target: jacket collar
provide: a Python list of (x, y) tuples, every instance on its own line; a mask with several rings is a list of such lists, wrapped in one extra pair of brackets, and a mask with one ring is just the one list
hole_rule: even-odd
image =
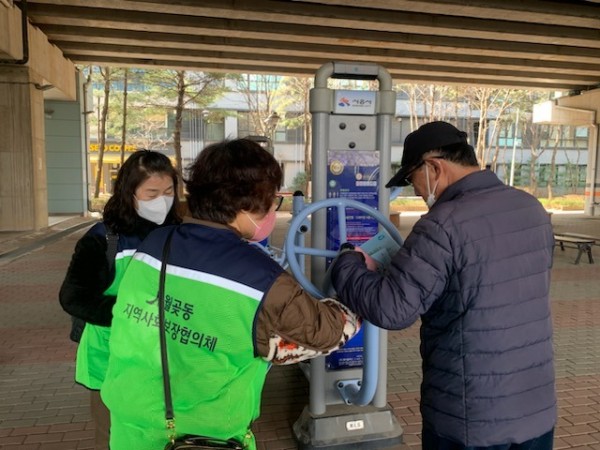
[(452, 200), (463, 193), (473, 190), (479, 190), (493, 187), (503, 185), (502, 181), (498, 178), (496, 174), (491, 171), (486, 169), (486, 170), (477, 171), (467, 175), (451, 185), (447, 187), (445, 191), (439, 197), (435, 204), (441, 203)]
[(188, 223), (202, 225), (209, 227), (230, 231), (234, 232), (237, 236), (242, 237), (238, 230), (228, 225), (201, 219), (197, 219), (191, 216), (187, 215), (183, 217), (182, 223), (184, 224)]

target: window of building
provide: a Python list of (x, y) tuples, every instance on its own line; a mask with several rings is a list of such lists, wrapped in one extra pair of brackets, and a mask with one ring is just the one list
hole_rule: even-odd
[(222, 141), (225, 137), (225, 126), (223, 117), (215, 120), (211, 119), (205, 126), (206, 136), (206, 141)]
[(278, 87), (282, 77), (275, 75), (247, 74), (243, 74), (241, 80), (241, 85), (243, 89), (252, 92), (270, 92), (276, 90)]
[(515, 132), (517, 131), (516, 141), (516, 145), (520, 147), (521, 145), (521, 139), (519, 134), (514, 125), (510, 124), (506, 124), (499, 129), (497, 141), (499, 147), (508, 147), (512, 148), (515, 144)]
[[(208, 119), (202, 115), (202, 110), (196, 109), (183, 110), (181, 133), (181, 141), (219, 141), (224, 139), (225, 135), (225, 131), (224, 118), (214, 114)], [(175, 127), (175, 111), (169, 111), (167, 120), (168, 122), (167, 132), (170, 136), (173, 134)]]
[(589, 138), (589, 131), (588, 127), (576, 127), (574, 132), (575, 138), (575, 148), (586, 149), (588, 148)]
[(254, 128), (251, 123), (249, 112), (245, 111), (238, 111), (237, 116), (237, 120), (238, 136), (243, 137), (251, 135), (256, 135)]
[[(275, 142), (286, 143), (304, 143), (304, 134), (302, 124), (296, 127), (286, 126), (280, 121), (276, 129), (273, 134), (273, 138)], [(246, 111), (239, 111), (237, 114), (237, 119), (238, 136), (242, 137), (252, 135), (259, 135), (262, 131), (254, 129), (250, 116), (250, 112)], [(293, 117), (289, 111), (286, 115), (287, 118)]]

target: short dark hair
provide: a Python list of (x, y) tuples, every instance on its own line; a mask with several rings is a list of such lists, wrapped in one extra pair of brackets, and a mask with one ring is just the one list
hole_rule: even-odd
[(136, 221), (138, 216), (136, 211), (134, 198), (136, 189), (153, 174), (162, 174), (172, 177), (174, 186), (174, 200), (173, 205), (166, 218), (165, 224), (179, 223), (180, 219), (178, 215), (179, 204), (177, 191), (178, 181), (178, 175), (169, 158), (160, 152), (142, 149), (132, 153), (119, 169), (113, 190), (113, 194), (105, 206), (103, 216), (104, 223), (115, 233), (130, 234), (134, 232)]
[(241, 210), (257, 213), (267, 213), (273, 204), (274, 194), (280, 189), (282, 181), (282, 171), (274, 157), (257, 143), (249, 139), (224, 140), (206, 147), (198, 156), (189, 168), (189, 178), (185, 180), (187, 191), (187, 202), (189, 211), (194, 218), (225, 224), (231, 223)]
[(478, 166), (478, 163), (475, 152), (472, 146), (465, 142), (461, 142), (444, 146), (432, 151), (431, 153), (441, 156), (445, 160), (464, 166)]

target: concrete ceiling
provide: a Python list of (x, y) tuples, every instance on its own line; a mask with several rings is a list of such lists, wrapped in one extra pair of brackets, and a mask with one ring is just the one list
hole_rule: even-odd
[(27, 0), (30, 23), (40, 28), (74, 63), (145, 67), (165, 67), (212, 71), (275, 73), (285, 75), (312, 75), (324, 63), (333, 60), (371, 62), (384, 66), (398, 83), (408, 82), (528, 87), (580, 91), (600, 86), (600, 5), (597, 1), (487, 0), (301, 0)]

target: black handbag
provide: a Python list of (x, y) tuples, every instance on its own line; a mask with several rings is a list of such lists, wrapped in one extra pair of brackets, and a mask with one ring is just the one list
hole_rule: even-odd
[(175, 427), (175, 419), (173, 409), (171, 393), (170, 378), (168, 367), (167, 348), (166, 342), (164, 297), (167, 261), (169, 255), (171, 238), (175, 229), (174, 227), (169, 233), (163, 248), (158, 294), (157, 294), (159, 313), (159, 330), (160, 338), (161, 360), (165, 401), (165, 415), (167, 431), (169, 436), (169, 441), (164, 448), (164, 450), (199, 450), (222, 449), (244, 450), (244, 446), (235, 439), (222, 440), (205, 436), (191, 435), (186, 435), (179, 438), (175, 438), (176, 434)]
[(199, 436), (187, 435), (168, 443), (164, 450), (179, 450), (183, 449), (196, 450), (227, 449), (244, 450), (243, 446), (238, 441), (231, 439), (225, 441), (223, 440), (215, 439), (203, 436)]

